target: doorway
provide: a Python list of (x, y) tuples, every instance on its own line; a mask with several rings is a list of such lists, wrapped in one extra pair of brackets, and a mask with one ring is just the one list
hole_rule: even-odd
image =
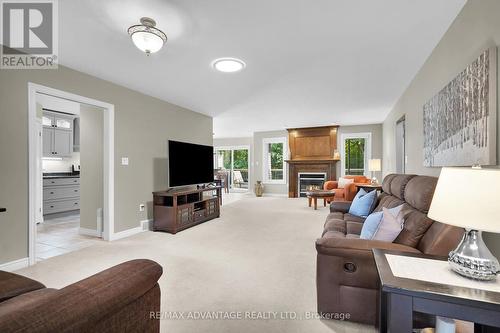
[(73, 102), (42, 94), (36, 93), (36, 102), (41, 114), (42, 132), (41, 138), (42, 154), (41, 160), (42, 170), (42, 200), (36, 222), (36, 246), (35, 251), (36, 261), (42, 261), (81, 248), (92, 245), (92, 240), (79, 235), (80, 221), (80, 195), (81, 191), (80, 172), (80, 103)]
[(395, 140), (396, 148), (396, 172), (399, 174), (404, 174), (405, 172), (406, 159), (405, 144), (405, 116), (401, 117), (396, 123), (396, 142)]
[[(100, 165), (102, 172), (102, 181), (100, 185), (102, 196), (100, 218), (97, 228), (91, 231), (92, 236), (101, 237), (106, 240), (110, 240), (114, 233), (114, 106), (110, 104), (36, 84), (28, 83), (28, 95), (29, 129), (28, 133), (29, 149), (29, 264), (34, 265), (37, 260), (37, 236), (38, 226), (47, 216), (51, 218), (52, 226), (44, 229), (52, 229), (59, 233), (74, 232), (78, 227), (78, 235), (85, 234), (85, 228), (81, 227), (78, 214), (80, 204), (75, 191), (77, 183), (66, 184), (68, 179), (60, 180), (58, 184), (50, 183), (54, 180), (45, 180), (43, 176), (43, 168), (47, 168), (47, 162), (53, 163), (71, 155), (75, 148), (75, 119), (79, 118), (80, 105), (85, 105), (102, 109), (102, 145)], [(76, 181), (74, 176), (78, 171), (78, 164), (71, 163), (72, 182)], [(59, 122), (62, 128), (58, 128), (57, 118), (63, 117), (66, 123)], [(44, 189), (44, 183), (52, 185), (54, 189)], [(55, 141), (56, 134), (54, 130), (62, 130), (56, 135), (60, 140)], [(68, 203), (73, 203), (75, 209), (69, 209)], [(69, 105), (77, 105), (73, 111)], [(93, 216), (98, 222), (100, 216)], [(40, 102), (45, 98), (51, 101)], [(63, 106), (64, 112), (53, 112), (60, 111)], [(43, 141), (43, 134), (47, 135)], [(43, 161), (42, 157), (48, 158)], [(59, 186), (56, 191), (55, 185)], [(52, 105), (47, 107), (47, 103)]]
[(214, 152), (214, 167), (216, 172), (221, 173), (221, 172), (227, 174), (228, 189), (234, 192), (246, 192), (249, 188), (249, 179), (250, 171), (249, 167), (250, 155), (250, 150), (249, 146), (237, 146), (233, 147), (215, 147)]

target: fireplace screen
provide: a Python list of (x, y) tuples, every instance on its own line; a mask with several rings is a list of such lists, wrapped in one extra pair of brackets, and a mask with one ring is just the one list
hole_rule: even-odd
[(324, 183), (326, 179), (326, 173), (298, 173), (298, 189), (299, 197), (306, 197), (306, 191), (313, 189), (322, 189)]

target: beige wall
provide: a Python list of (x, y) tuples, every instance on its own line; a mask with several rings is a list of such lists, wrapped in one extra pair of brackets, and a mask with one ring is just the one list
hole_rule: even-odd
[[(441, 168), (427, 168), (423, 166), (423, 105), (479, 55), (484, 50), (492, 45), (500, 45), (500, 0), (469, 0), (454, 22), (396, 104), (383, 124), (383, 174), (394, 172), (396, 168), (395, 153), (395, 125), (397, 120), (404, 115), (406, 120), (406, 153), (407, 157), (406, 172), (411, 173), (438, 176)], [(500, 238), (485, 235), (490, 246), (496, 254), (500, 256)], [(500, 140), (497, 145), (497, 149), (500, 149)], [(496, 118), (500, 121), (500, 117)]]
[[(81, 105), (80, 112), (80, 163), (81, 167), (80, 182), (80, 227), (92, 230), (103, 230), (102, 224), (98, 226), (99, 221), (102, 221), (103, 195), (103, 142), (104, 120), (104, 110), (100, 108), (86, 105)], [(98, 221), (98, 214), (101, 218)]]
[[(139, 203), (149, 203), (152, 199), (151, 191), (166, 186), (166, 146), (169, 139), (212, 145), (212, 118), (184, 109), (180, 107), (74, 70), (61, 66), (56, 70), (0, 70), (0, 171), (0, 206), (8, 209), (7, 213), (0, 213), (0, 264), (28, 256), (28, 135), (27, 131), (28, 115), (28, 81), (110, 103), (115, 105), (115, 232), (121, 231), (139, 226), (139, 221), (152, 217), (150, 209), (147, 213), (138, 212)], [(120, 159), (123, 155), (130, 158), (130, 166), (120, 166)]]
[[(341, 151), (341, 138), (342, 134), (367, 133), (371, 133), (371, 158), (376, 159), (382, 159), (382, 124), (372, 124), (370, 125), (344, 126), (340, 126), (338, 131), (337, 142), (337, 146), (341, 155), (344, 153)], [(338, 162), (336, 172), (338, 178), (341, 174), (341, 162)], [(380, 181), (382, 176), (382, 172), (374, 172), (374, 176)]]
[[(494, 0), (469, 0), (454, 22), (396, 104), (386, 119), (383, 124), (384, 160), (384, 174), (394, 172), (396, 167), (395, 152), (395, 124), (398, 119), (405, 114), (406, 126), (406, 149), (407, 159), (406, 172), (411, 173), (438, 176), (441, 168), (428, 168), (423, 166), (423, 104), (438, 92), (482, 52), (490, 46), (500, 44), (500, 1)], [(500, 143), (496, 146), (500, 150)]]

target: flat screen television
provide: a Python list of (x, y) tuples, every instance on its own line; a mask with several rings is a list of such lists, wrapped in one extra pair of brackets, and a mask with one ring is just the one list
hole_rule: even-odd
[(169, 186), (172, 187), (209, 183), (214, 181), (214, 171), (213, 148), (212, 146), (201, 145), (169, 140), (168, 146), (169, 162)]

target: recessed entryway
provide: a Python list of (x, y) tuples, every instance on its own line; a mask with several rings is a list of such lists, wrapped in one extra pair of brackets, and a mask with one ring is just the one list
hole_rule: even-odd
[(113, 132), (114, 106), (109, 104), (46, 87), (29, 83), (29, 162), (29, 191), (29, 258), (30, 264), (59, 255), (81, 249), (109, 239), (113, 232)]

